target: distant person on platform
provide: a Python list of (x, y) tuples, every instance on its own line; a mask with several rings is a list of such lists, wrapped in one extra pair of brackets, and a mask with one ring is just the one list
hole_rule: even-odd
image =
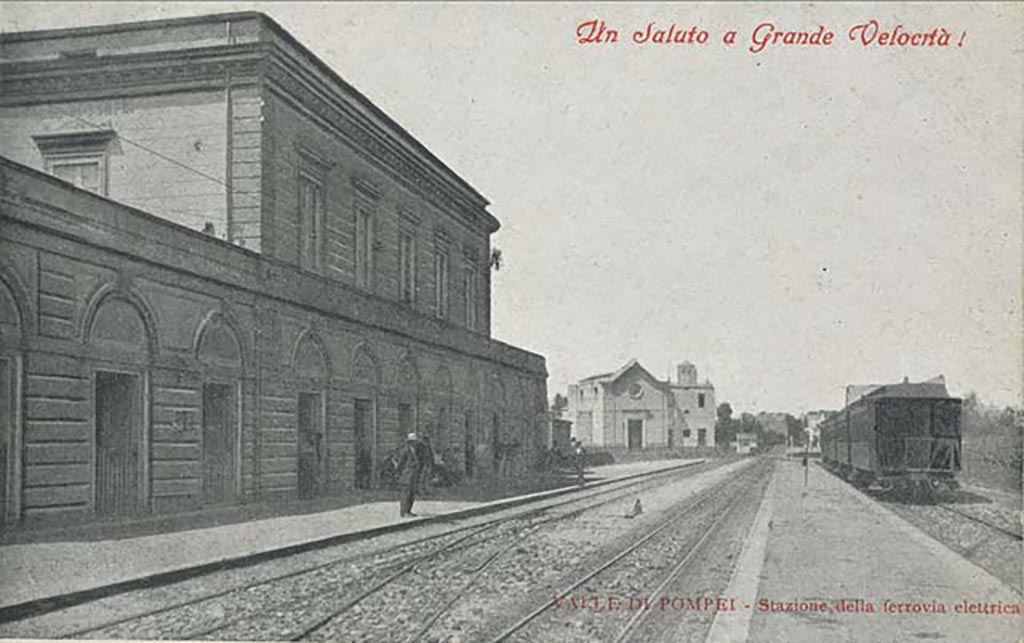
[(584, 486), (584, 468), (585, 450), (582, 443), (578, 440), (574, 440), (574, 457), (577, 476), (577, 485)]
[(407, 442), (398, 464), (398, 474), (405, 489), (404, 495), (400, 502), (400, 517), (408, 517), (415, 516), (412, 510), (420, 477), (423, 471), (424, 462), (421, 456), (420, 442), (416, 433), (410, 433), (407, 437)]

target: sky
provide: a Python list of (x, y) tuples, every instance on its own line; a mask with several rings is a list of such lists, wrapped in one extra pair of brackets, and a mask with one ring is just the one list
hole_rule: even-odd
[[(661, 378), (689, 359), (737, 411), (799, 411), (841, 407), (846, 384), (926, 379), (942, 373), (953, 395), (976, 391), (984, 402), (1019, 405), (1022, 387), (1022, 125), (1024, 8), (1011, 4), (623, 4), (73, 3), (3, 3), (0, 24), (5, 32), (248, 10), (265, 11), (491, 201), (490, 211), (504, 224), (493, 240), (505, 260), (493, 277), (493, 333), (496, 338), (546, 356), (551, 397), (576, 379), (614, 370), (634, 357)], [(952, 35), (949, 47), (882, 46), (849, 40), (849, 29), (874, 19), (883, 31), (927, 32), (942, 27)], [(781, 31), (833, 31), (830, 46), (771, 46), (752, 54), (752, 33), (764, 22)], [(636, 44), (630, 37), (653, 21), (656, 29), (699, 27), (709, 33), (706, 44)], [(578, 25), (596, 19), (619, 31), (619, 42), (579, 44)], [(728, 30), (737, 30), (735, 45), (721, 42)]]

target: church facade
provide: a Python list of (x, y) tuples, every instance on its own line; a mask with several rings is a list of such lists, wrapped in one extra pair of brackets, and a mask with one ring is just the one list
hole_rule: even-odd
[(587, 445), (615, 449), (638, 450), (661, 448), (715, 447), (715, 401), (713, 385), (709, 381), (698, 382), (696, 367), (690, 361), (677, 365), (675, 381), (657, 379), (634, 358), (614, 372), (588, 377), (568, 387), (568, 417), (573, 423), (573, 435)]

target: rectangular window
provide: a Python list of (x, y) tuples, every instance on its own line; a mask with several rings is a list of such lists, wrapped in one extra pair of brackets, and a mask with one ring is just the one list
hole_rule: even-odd
[(356, 283), (360, 288), (373, 289), (373, 215), (371, 211), (361, 206), (357, 206), (356, 217)]
[(699, 392), (698, 397), (698, 407), (700, 408), (704, 408), (705, 406), (705, 394)]
[(106, 195), (105, 167), (106, 163), (105, 155), (99, 154), (81, 155), (48, 157), (46, 160), (47, 171), (51, 174), (80, 188), (102, 195)]
[(706, 438), (707, 430), (702, 428), (698, 430), (698, 446), (706, 446)]
[(324, 191), (322, 179), (302, 170), (299, 175), (300, 264), (302, 268), (316, 272), (322, 272), (323, 261), (325, 229), (324, 216)]
[(411, 305), (415, 303), (416, 285), (416, 263), (415, 240), (412, 234), (405, 232), (401, 232), (399, 242), (399, 268), (400, 276), (399, 291), (400, 301)]
[(448, 318), (449, 304), (448, 288), (449, 286), (449, 255), (444, 249), (437, 249), (435, 256), (435, 309), (438, 317), (444, 319)]
[(73, 132), (36, 135), (32, 137), (40, 153), (47, 172), (82, 189), (106, 196), (108, 192), (107, 169), (108, 145), (117, 136), (113, 130), (100, 130), (99, 131)]
[(478, 322), (477, 315), (477, 277), (475, 268), (472, 263), (466, 263), (463, 273), (464, 281), (465, 309), (465, 323), (467, 328), (471, 330), (476, 330)]

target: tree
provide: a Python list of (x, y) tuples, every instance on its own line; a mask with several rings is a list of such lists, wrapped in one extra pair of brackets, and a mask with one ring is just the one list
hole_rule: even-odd
[(733, 412), (731, 405), (727, 402), (723, 402), (718, 405), (716, 412), (719, 421), (724, 421), (726, 422), (731, 421), (731, 417)]
[(798, 419), (790, 414), (786, 414), (785, 418), (785, 422), (787, 430), (787, 441), (794, 446), (804, 446), (806, 439), (806, 433), (802, 422)]
[(777, 444), (784, 444), (786, 440), (786, 436), (776, 431), (766, 429), (757, 417), (749, 413), (742, 413), (740, 420), (740, 430), (745, 433), (752, 433), (756, 435), (759, 450), (766, 450)]
[(736, 421), (731, 417), (733, 412), (731, 406), (728, 402), (723, 402), (716, 407), (717, 419), (715, 427), (716, 445), (723, 446), (728, 446), (735, 440), (736, 428)]
[(552, 412), (555, 417), (562, 417), (568, 405), (568, 398), (562, 395), (557, 393), (555, 394), (551, 407)]

